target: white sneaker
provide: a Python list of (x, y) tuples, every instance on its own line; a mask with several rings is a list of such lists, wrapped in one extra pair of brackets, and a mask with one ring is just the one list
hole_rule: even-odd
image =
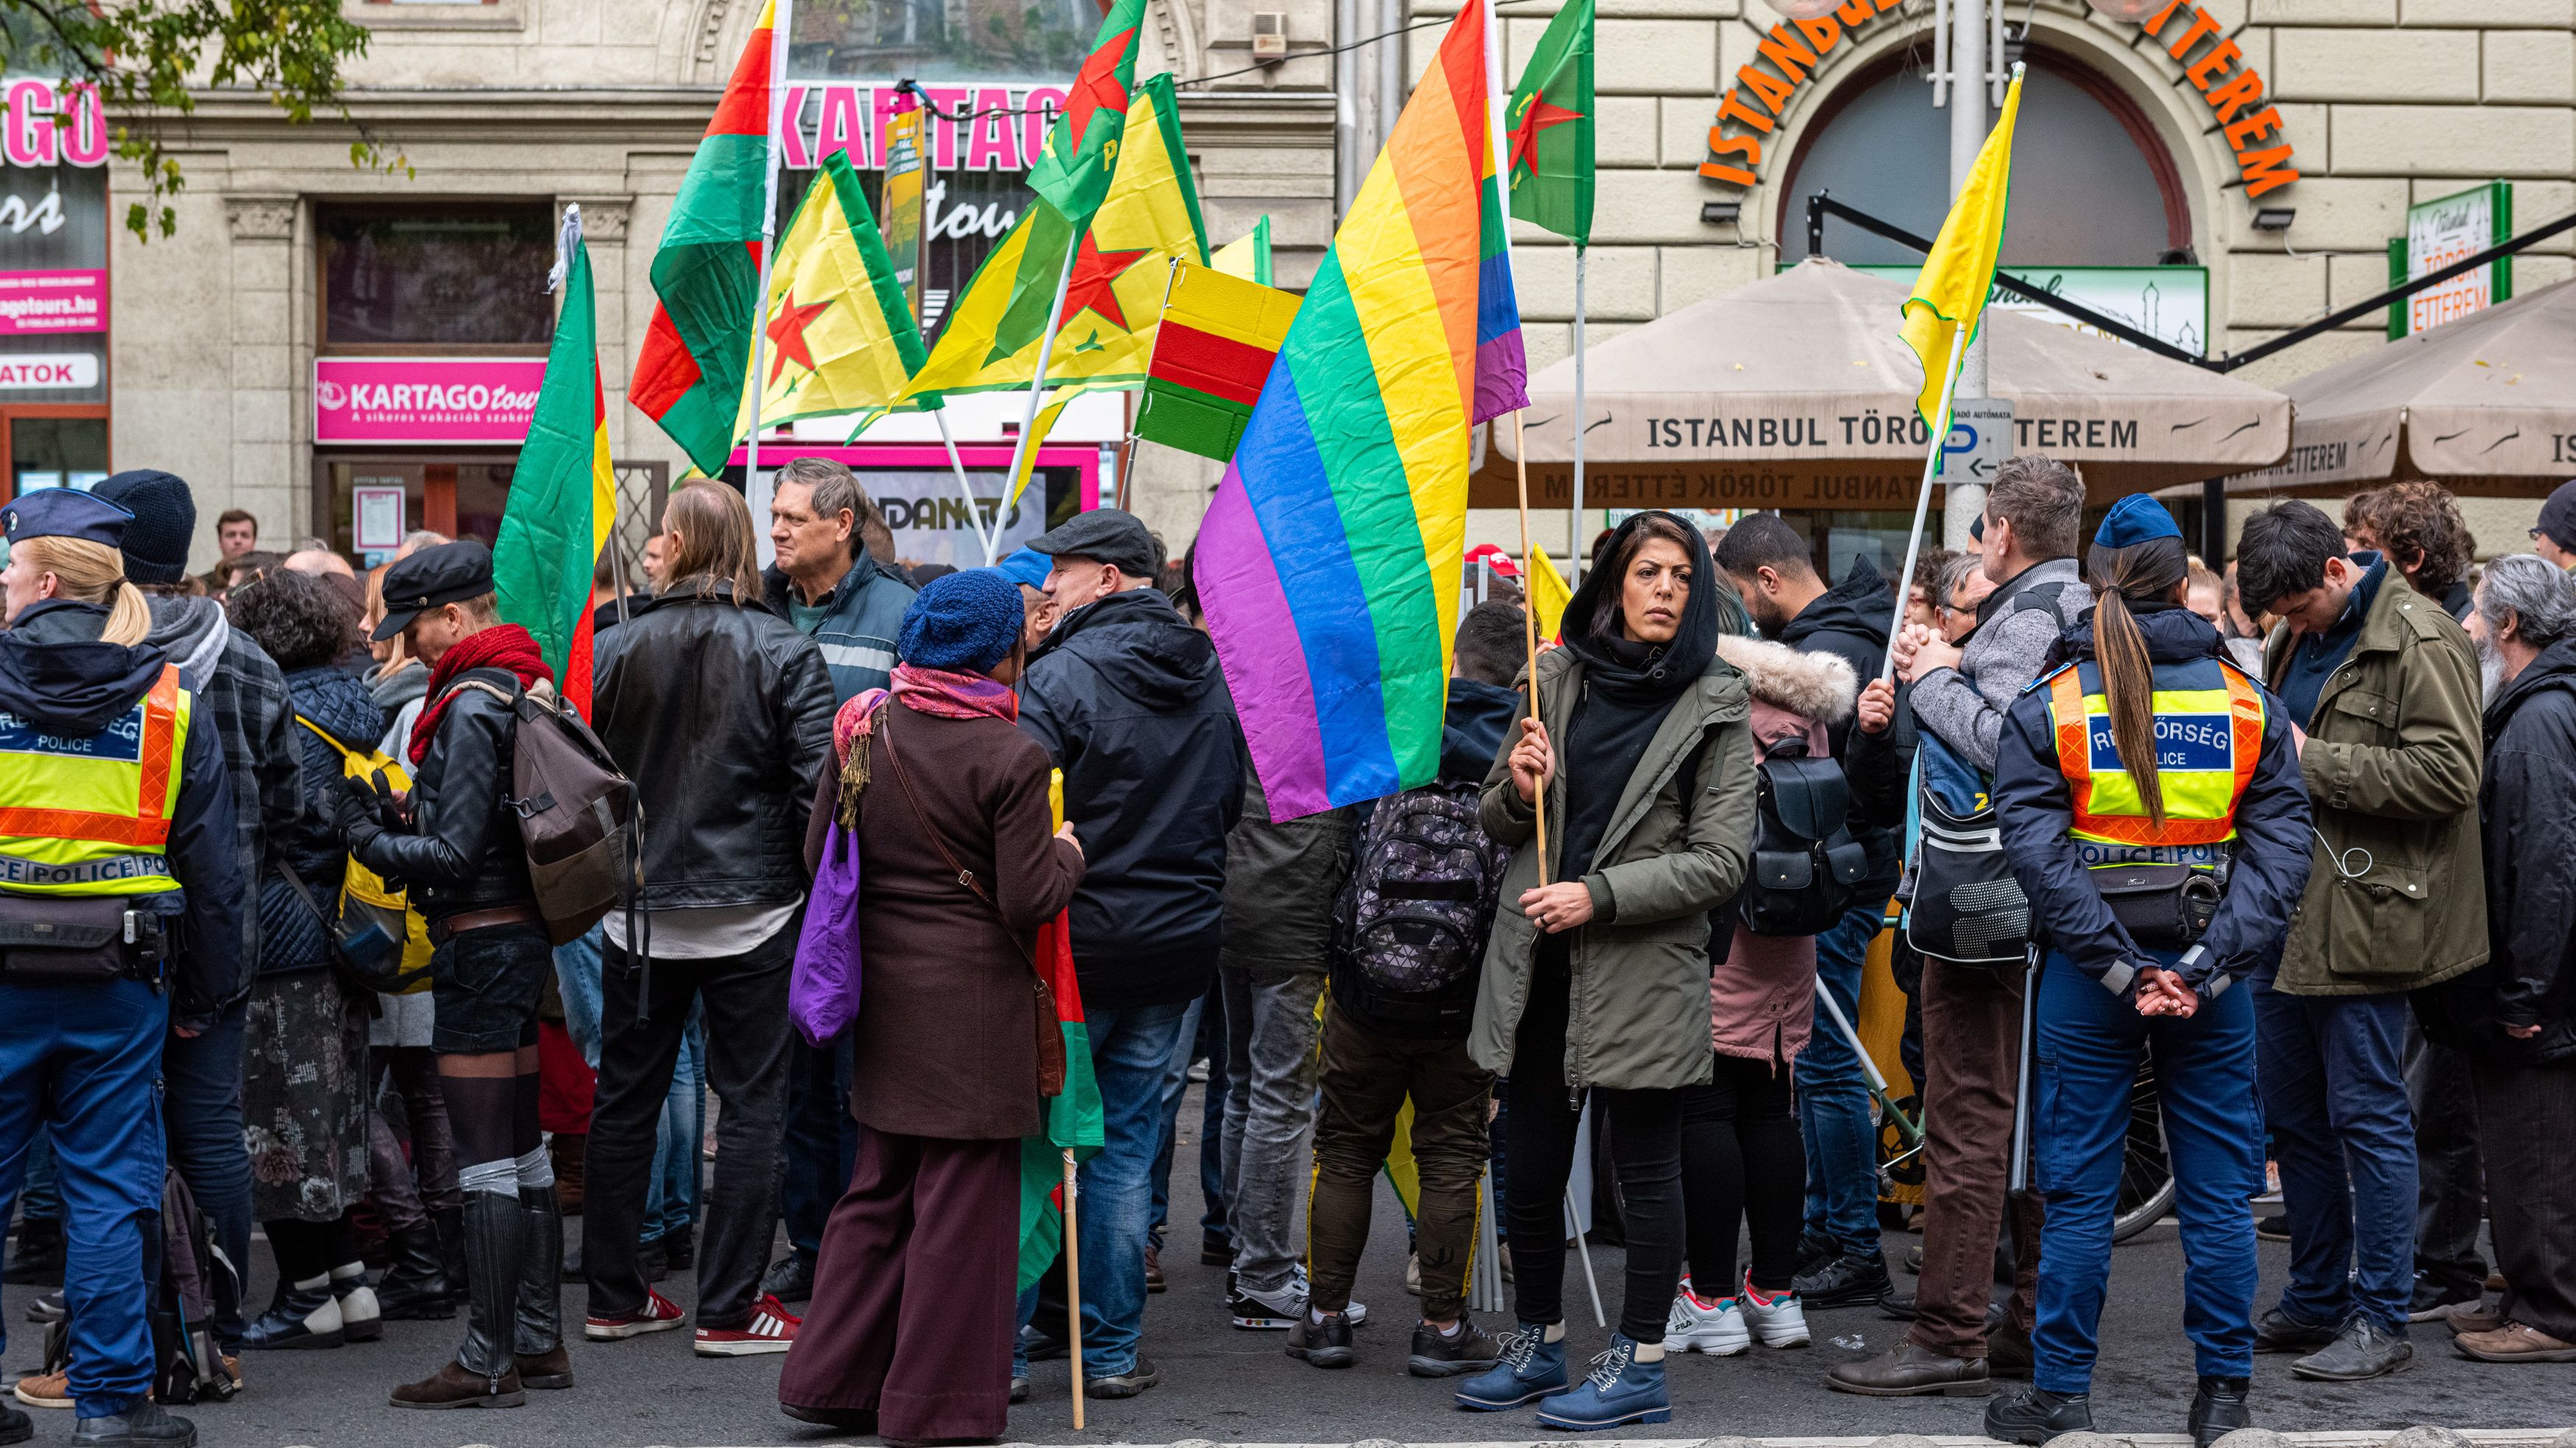
[[(1295, 1328), (1308, 1312), (1309, 1282), (1302, 1264), (1294, 1268), (1290, 1282), (1280, 1290), (1270, 1293), (1257, 1293), (1236, 1285), (1229, 1291), (1228, 1304), (1233, 1326), (1247, 1330), (1285, 1330)], [(1347, 1303), (1344, 1313), (1350, 1326), (1362, 1326), (1368, 1318), (1368, 1307), (1353, 1299)]]
[(1745, 1318), (1732, 1298), (1708, 1302), (1684, 1287), (1677, 1294), (1667, 1320), (1664, 1347), (1667, 1353), (1700, 1352), (1717, 1356), (1734, 1356), (1748, 1351), (1750, 1340)]
[(1777, 1349), (1805, 1348), (1812, 1341), (1801, 1303), (1794, 1291), (1784, 1291), (1766, 1301), (1750, 1286), (1749, 1279), (1737, 1298), (1746, 1325), (1765, 1347)]

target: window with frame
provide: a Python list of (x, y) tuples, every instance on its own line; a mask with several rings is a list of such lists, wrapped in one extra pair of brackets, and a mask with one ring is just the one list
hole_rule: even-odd
[(482, 354), (541, 353), (553, 332), (554, 306), (544, 282), (553, 260), (555, 234), (550, 201), (446, 202), (432, 205), (324, 205), (317, 208), (321, 342), (323, 351)]

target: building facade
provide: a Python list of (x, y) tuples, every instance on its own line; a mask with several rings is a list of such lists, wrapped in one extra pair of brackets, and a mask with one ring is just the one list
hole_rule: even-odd
[[(143, 241), (120, 226), (134, 179), (102, 161), (86, 119), (47, 139), (1, 125), (0, 414), (13, 489), (85, 480), (113, 467), (164, 466), (197, 484), (207, 558), (217, 511), (249, 508), (272, 548), (310, 536), (364, 554), (407, 527), (486, 535), (496, 525), (553, 316), (543, 281), (562, 204), (579, 202), (596, 272), (611, 445), (641, 515), (686, 461), (622, 393), (654, 302), (646, 270), (697, 139), (759, 9), (753, 0), (347, 0), (373, 43), (352, 67), (347, 119), (291, 127), (258, 96), (210, 92), (174, 133), (185, 178), (174, 235)], [(2576, 210), (2576, 0), (2185, 0), (2123, 20), (2077, 0), (2027, 0), (2006, 7), (2006, 55), (2030, 65), (2007, 261), (2186, 345), (2238, 350), (2383, 287), (2411, 206), (2502, 179), (2525, 227)], [(1930, 104), (1936, 22), (1932, 0), (1851, 0), (1823, 16), (1793, 21), (1756, 0), (1602, 0), (1599, 36), (1599, 207), (1585, 290), (1595, 343), (1810, 254), (1805, 198), (1819, 192), (1924, 234), (1937, 227), (1947, 189), (1947, 122)], [(1172, 71), (1212, 243), (1272, 217), (1283, 284), (1302, 285), (1438, 33), (1439, 0), (1150, 0), (1139, 71)], [(1096, 24), (1096, 0), (799, 0), (790, 54), (789, 198), (833, 148), (873, 172), (892, 80), (917, 77), (947, 117), (932, 126), (923, 309), (930, 321), (1016, 212), (1032, 142)], [(1574, 253), (1520, 226), (1515, 270), (1534, 368), (1570, 350)], [(1148, 446), (1123, 478), (1131, 502), (1179, 549), (1193, 534), (1216, 468)], [(1048, 453), (1053, 505), (1115, 491), (1123, 409), (1097, 406)], [(2271, 385), (2383, 343), (2375, 317), (2285, 351), (2239, 374)], [(972, 467), (999, 467), (1018, 416), (999, 404), (958, 413)], [(1836, 221), (1821, 240), (1838, 261), (1904, 267), (1910, 252)], [(2524, 292), (2571, 274), (2566, 236), (2514, 259), (2511, 286)], [(1507, 66), (1527, 56), (1554, 4), (1505, 3)], [(396, 170), (354, 169), (348, 143), (362, 131), (403, 159)], [(1509, 514), (1478, 510), (1470, 538), (1518, 543)], [(2480, 530), (2520, 538), (2513, 502)], [(913, 460), (886, 452), (888, 487)], [(1560, 514), (1538, 541), (1566, 541)]]

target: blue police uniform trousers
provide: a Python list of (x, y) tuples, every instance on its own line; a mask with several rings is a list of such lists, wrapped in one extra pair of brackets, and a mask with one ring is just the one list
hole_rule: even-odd
[(28, 1148), (49, 1128), (56, 1159), (67, 1244), (64, 1289), (69, 1319), (69, 1384), (79, 1418), (119, 1415), (141, 1400), (151, 1384), (153, 1360), (146, 1283), (156, 1277), (157, 1240), (145, 1227), (157, 1219), (166, 1170), (159, 1081), (168, 1014), (167, 997), (139, 981), (44, 986), (0, 983), (0, 1221), (7, 1220)]
[(2263, 1128), (2255, 1088), (2255, 1022), (2250, 990), (2240, 980), (2185, 1019), (2142, 1017), (2133, 1004), (2052, 952), (2038, 990), (2034, 1179), (2045, 1203), (2034, 1340), (2036, 1385), (2055, 1393), (2087, 1393), (2098, 1352), (2097, 1331), (2110, 1271), (2115, 1204), (2121, 1179), (2133, 1088), (2143, 1049), (2154, 1058), (2167, 1144), (2177, 1184), (2175, 1208), (2185, 1257), (2184, 1320), (2200, 1376), (2250, 1376), (2253, 1350), (2252, 1310), (2258, 1275), (2254, 1225), (2245, 1203), (2264, 1189)]

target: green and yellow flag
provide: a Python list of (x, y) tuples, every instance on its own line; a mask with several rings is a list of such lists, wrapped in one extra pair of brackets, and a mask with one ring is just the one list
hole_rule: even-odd
[(762, 427), (799, 419), (885, 409), (899, 398), (927, 354), (893, 264), (875, 226), (858, 174), (841, 151), (828, 155), (785, 231), (773, 262), (766, 308), (767, 365), (763, 379), (746, 384), (735, 432), (737, 439), (751, 430), (756, 393)]
[(2005, 230), (2010, 188), (2011, 151), (2022, 85), (2021, 68), (2017, 65), (2003, 107), (1944, 223), (1903, 307), (1902, 337), (1919, 358), (1925, 375), (1917, 410), (1928, 428), (1941, 429), (1950, 354), (1956, 337), (1974, 338), (1991, 288)]
[(1096, 34), (1094, 45), (1069, 90), (1063, 111), (1055, 119), (1030, 170), (1027, 184), (1077, 228), (1088, 222), (1114, 187), (1113, 172), (1118, 165), (1124, 127), (1132, 118), (1131, 93), (1145, 0), (1113, 0)]
[(1213, 252), (1209, 259), (1209, 265), (1219, 272), (1268, 286), (1273, 284), (1271, 233), (1271, 218), (1265, 213), (1251, 231)]
[[(1160, 74), (1143, 82), (1126, 118), (1124, 141), (1107, 195), (1078, 241), (1045, 381), (1050, 386), (1079, 382), (1094, 388), (1138, 385), (1151, 355), (1172, 257), (1205, 263), (1204, 224), (1182, 141), (1170, 76)], [(984, 263), (957, 299), (937, 343), (903, 392), (909, 406), (936, 394), (1021, 388), (1031, 384), (1071, 231), (1053, 207), (1033, 204)]]

